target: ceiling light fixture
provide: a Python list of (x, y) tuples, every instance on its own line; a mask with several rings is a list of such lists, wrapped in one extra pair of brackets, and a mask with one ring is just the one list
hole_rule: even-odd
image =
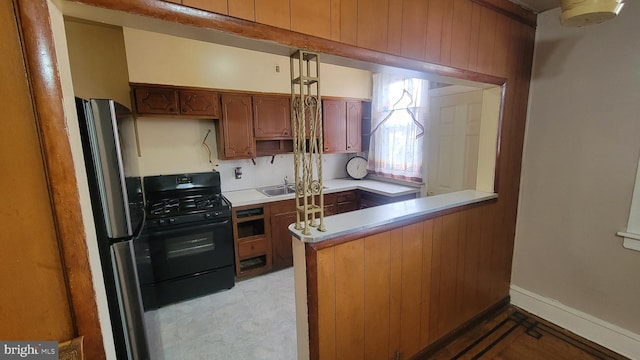
[(560, 0), (562, 12), (561, 15), (561, 25), (577, 27), (600, 23), (616, 17), (624, 5), (621, 0)]

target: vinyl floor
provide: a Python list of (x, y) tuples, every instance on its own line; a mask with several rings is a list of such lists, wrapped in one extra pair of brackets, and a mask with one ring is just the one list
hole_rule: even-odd
[(297, 359), (295, 319), (295, 306), (293, 276), (293, 268), (283, 270), (237, 282), (233, 288), (195, 299), (167, 306), (145, 313), (149, 341), (153, 360), (232, 360), (284, 360)]
[[(296, 342), (293, 268), (237, 282), (234, 288), (199, 298), (168, 306), (146, 313), (147, 327), (153, 360), (228, 360), (293, 360), (297, 359)], [(444, 348), (420, 359), (545, 360), (573, 360), (588, 359), (617, 360), (626, 358), (601, 347), (513, 306), (509, 306), (493, 317), (468, 330)]]

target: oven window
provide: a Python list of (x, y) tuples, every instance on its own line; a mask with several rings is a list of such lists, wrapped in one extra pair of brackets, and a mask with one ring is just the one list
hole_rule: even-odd
[(174, 259), (186, 256), (190, 256), (213, 251), (215, 248), (215, 242), (212, 236), (208, 236), (201, 234), (189, 236), (181, 236), (175, 237), (165, 240), (166, 252), (166, 259)]

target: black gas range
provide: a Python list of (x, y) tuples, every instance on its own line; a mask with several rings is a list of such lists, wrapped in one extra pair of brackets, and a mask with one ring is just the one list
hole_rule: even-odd
[(221, 193), (220, 176), (217, 170), (212, 172), (150, 176), (143, 178), (146, 207), (146, 222), (138, 246), (138, 270), (145, 309), (152, 309), (180, 301), (197, 297), (233, 287), (235, 282), (232, 226), (231, 221), (231, 204)]

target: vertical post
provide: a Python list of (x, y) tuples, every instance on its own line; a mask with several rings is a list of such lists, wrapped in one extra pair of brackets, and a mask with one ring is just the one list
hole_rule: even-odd
[[(301, 230), (306, 235), (310, 234), (310, 227), (317, 227), (319, 231), (325, 231), (324, 218), (324, 204), (322, 178), (322, 151), (323, 147), (322, 120), (322, 111), (320, 91), (320, 71), (319, 54), (302, 50), (298, 50), (290, 56), (290, 60), (292, 115), (294, 139), (294, 164), (296, 195), (296, 229)], [(315, 220), (319, 218), (319, 224)]]

